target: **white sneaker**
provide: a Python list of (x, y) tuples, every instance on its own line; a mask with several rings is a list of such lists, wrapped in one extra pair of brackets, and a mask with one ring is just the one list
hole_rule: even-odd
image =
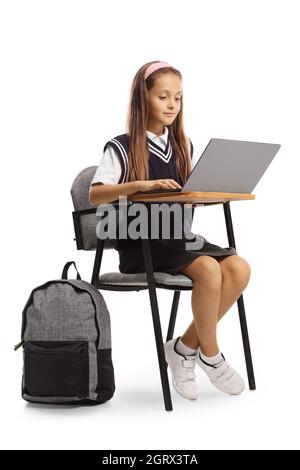
[(226, 393), (233, 394), (240, 394), (244, 390), (245, 386), (243, 379), (240, 376), (228, 363), (223, 354), (222, 353), (223, 361), (220, 366), (214, 366), (209, 364), (202, 359), (198, 347), (196, 354), (196, 360), (197, 364), (201, 367), (208, 376), (213, 385), (220, 390)]
[(172, 382), (173, 386), (178, 393), (184, 397), (193, 400), (198, 397), (198, 393), (194, 370), (196, 358), (196, 354), (190, 356), (188, 355), (186, 356), (182, 355), (175, 350), (176, 343), (178, 342), (179, 338), (168, 341), (164, 345), (165, 353), (165, 357), (168, 364), (170, 368), (172, 375)]

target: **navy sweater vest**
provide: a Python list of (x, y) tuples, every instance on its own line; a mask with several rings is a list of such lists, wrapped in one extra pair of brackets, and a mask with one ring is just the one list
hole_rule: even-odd
[[(147, 137), (147, 140), (150, 153), (149, 158), (149, 180), (156, 179), (173, 179), (183, 186), (183, 183), (179, 177), (176, 166), (176, 162), (175, 153), (172, 148), (169, 139), (165, 150), (164, 150)], [(127, 134), (123, 134), (115, 137), (106, 143), (104, 150), (105, 151), (108, 146), (112, 146), (118, 156), (121, 167), (121, 175), (118, 183), (124, 183), (128, 181), (128, 162), (129, 142)], [(190, 140), (191, 148), (191, 159), (193, 155), (193, 146)]]
[[(183, 186), (183, 184), (177, 172), (175, 154), (171, 146), (169, 138), (165, 151), (164, 150), (147, 137), (148, 144), (150, 153), (149, 158), (149, 180), (160, 179), (173, 179)], [(128, 182), (128, 159), (129, 143), (127, 134), (123, 134), (113, 138), (105, 144), (104, 152), (108, 146), (112, 146), (118, 156), (121, 167), (121, 175), (117, 184)], [(128, 251), (141, 246), (141, 239), (133, 240), (128, 238), (124, 240), (118, 240), (117, 245), (117, 251)], [(193, 146), (190, 140), (191, 150), (191, 159), (193, 155)], [(133, 218), (129, 217), (128, 216), (128, 225)], [(148, 223), (150, 227), (150, 219)]]

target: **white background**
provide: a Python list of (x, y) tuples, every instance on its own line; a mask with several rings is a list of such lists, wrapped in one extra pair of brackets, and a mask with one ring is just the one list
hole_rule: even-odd
[[(298, 174), (299, 142), (299, 18), (296, 1), (169, 1), (40, 1), (8, 1), (1, 1), (0, 20), (1, 67), (1, 291), (1, 447), (8, 449), (286, 449), (299, 448), (299, 274)], [(13, 346), (19, 341), (22, 309), (32, 289), (47, 280), (59, 278), (65, 261), (75, 259), (83, 279), (90, 280), (94, 253), (77, 251), (74, 240), (70, 187), (75, 176), (85, 167), (98, 164), (105, 141), (125, 131), (125, 121), (131, 81), (138, 68), (150, 60), (168, 61), (183, 73), (185, 131), (201, 153), (211, 137), (280, 143), (282, 147), (255, 190), (256, 200), (231, 204), (238, 253), (247, 259), (252, 268), (251, 280), (244, 294), (257, 386), (256, 392), (246, 391), (239, 397), (228, 396), (214, 389), (199, 369), (197, 375), (200, 392), (198, 400), (189, 402), (172, 391), (174, 412), (164, 412), (149, 302), (147, 292), (119, 293), (104, 292), (112, 323), (112, 352), (115, 369), (116, 389), (114, 397), (107, 404), (89, 408), (62, 408), (26, 404), (20, 397), (22, 353), (13, 351)], [(230, 363), (246, 378), (236, 304), (219, 326), (219, 344)], [(228, 247), (221, 205), (197, 209), (193, 229), (214, 243)], [(191, 319), (190, 292), (182, 292), (175, 335), (181, 335)], [(161, 289), (158, 293), (163, 330), (165, 333), (173, 293)], [(118, 270), (118, 252), (106, 251), (101, 272)]]

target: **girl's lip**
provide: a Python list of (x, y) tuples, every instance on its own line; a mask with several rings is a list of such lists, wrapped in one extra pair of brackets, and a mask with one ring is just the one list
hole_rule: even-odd
[(163, 113), (169, 116), (173, 116), (175, 114), (173, 113)]

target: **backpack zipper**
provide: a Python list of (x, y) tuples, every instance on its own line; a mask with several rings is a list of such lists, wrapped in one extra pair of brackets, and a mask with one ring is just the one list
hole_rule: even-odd
[(24, 340), (20, 340), (22, 341), (20, 342), (16, 345), (14, 347), (14, 351), (15, 351), (21, 347), (24, 343)]

